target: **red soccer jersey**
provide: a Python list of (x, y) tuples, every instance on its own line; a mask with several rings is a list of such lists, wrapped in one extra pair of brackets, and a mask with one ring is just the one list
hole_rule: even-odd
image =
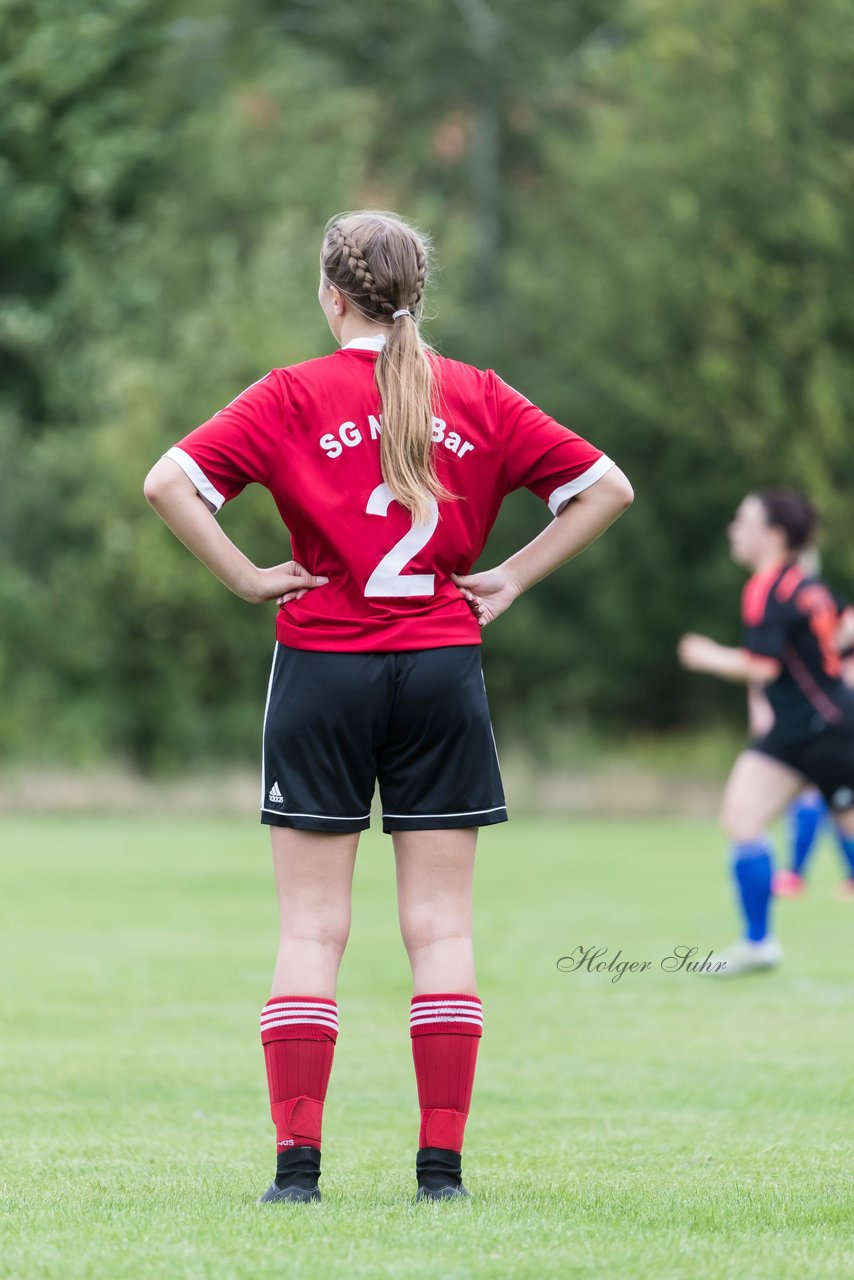
[(601, 451), (544, 413), (495, 374), (441, 356), (435, 357), (442, 415), (434, 417), (434, 453), (438, 477), (460, 499), (435, 506), (430, 524), (416, 527), (385, 485), (380, 466), (381, 412), (373, 369), (383, 337), (356, 339), (332, 354), (270, 372), (168, 451), (215, 512), (252, 481), (269, 489), (291, 537), (292, 556), (310, 572), (330, 579), (278, 610), (276, 639), (293, 648), (334, 651), (393, 651), (481, 643), (481, 628), (449, 574), (468, 574), (484, 546), (505, 494), (525, 486), (545, 501), (554, 515), (614, 464)]

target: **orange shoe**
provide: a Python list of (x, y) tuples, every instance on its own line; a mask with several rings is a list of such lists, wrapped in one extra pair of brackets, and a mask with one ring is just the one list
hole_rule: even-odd
[(774, 896), (782, 898), (795, 898), (800, 896), (804, 893), (806, 886), (805, 878), (797, 873), (789, 870), (780, 870), (775, 873), (772, 882), (772, 892)]

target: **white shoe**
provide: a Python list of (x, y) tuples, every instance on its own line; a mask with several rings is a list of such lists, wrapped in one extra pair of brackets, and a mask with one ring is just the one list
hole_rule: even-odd
[(735, 943), (724, 951), (713, 955), (709, 969), (705, 971), (709, 976), (724, 977), (737, 975), (774, 967), (781, 962), (783, 955), (782, 948), (775, 938), (769, 936), (759, 942), (754, 942), (744, 939)]

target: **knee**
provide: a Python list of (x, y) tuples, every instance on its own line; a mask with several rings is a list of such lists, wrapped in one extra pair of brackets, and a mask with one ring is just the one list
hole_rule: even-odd
[(303, 909), (299, 910), (283, 911), (280, 928), (280, 935), (283, 940), (294, 942), (312, 943), (323, 948), (344, 954), (350, 931), (350, 911), (342, 909), (337, 911), (325, 908), (320, 910)]
[(406, 949), (409, 954), (443, 942), (460, 941), (471, 943), (471, 924), (467, 914), (463, 912), (453, 913), (431, 911), (415, 909), (401, 916), (400, 925), (402, 938)]
[(854, 808), (849, 808), (842, 811), (833, 812), (833, 819), (842, 838), (847, 841), (854, 839)]
[(762, 840), (767, 835), (764, 825), (752, 815), (741, 807), (724, 799), (719, 816), (719, 822), (728, 840), (732, 843), (738, 844)]

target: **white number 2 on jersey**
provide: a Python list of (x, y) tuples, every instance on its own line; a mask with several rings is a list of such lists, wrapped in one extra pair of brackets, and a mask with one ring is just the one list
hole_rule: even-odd
[[(404, 597), (418, 595), (432, 595), (434, 591), (434, 574), (402, 574), (403, 568), (430, 540), (438, 524), (438, 503), (433, 495), (429, 495), (430, 516), (427, 524), (412, 527), (391, 549), (381, 560), (370, 576), (364, 592), (365, 596)], [(372, 515), (387, 516), (389, 505), (396, 499), (384, 481), (371, 492), (365, 512)]]

